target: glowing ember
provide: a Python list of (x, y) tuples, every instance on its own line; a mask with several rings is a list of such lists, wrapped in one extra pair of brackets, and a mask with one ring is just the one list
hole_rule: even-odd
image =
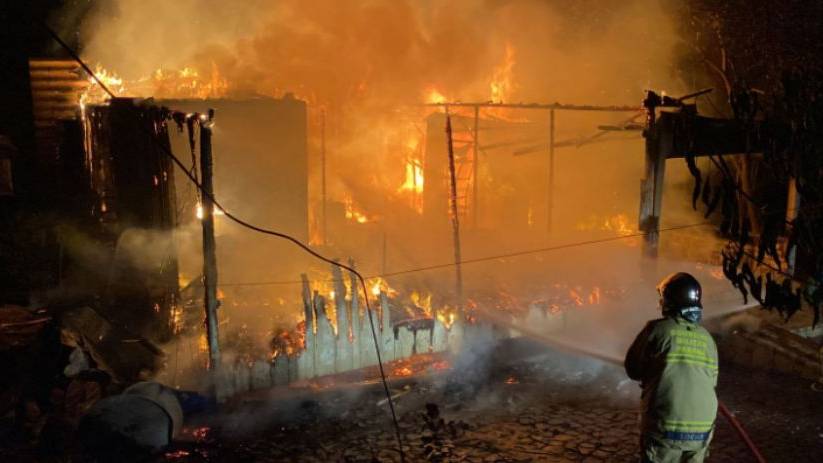
[(177, 451), (167, 452), (164, 454), (165, 458), (170, 460), (182, 458), (190, 456), (190, 452), (189, 452), (185, 450), (175, 450)]
[(413, 374), (413, 370), (408, 366), (402, 366), (396, 368), (392, 371), (392, 375), (395, 376), (405, 377), (410, 376)]
[(513, 384), (519, 384), (519, 381), (514, 375), (510, 376), (503, 382), (506, 384), (512, 385)]
[(434, 363), (431, 365), (432, 369), (439, 371), (442, 371), (447, 370), (450, 368), (450, 364), (447, 360), (443, 360)]
[(195, 440), (200, 442), (205, 440), (208, 436), (211, 431), (211, 428), (207, 426), (200, 427), (182, 427), (181, 433), (183, 436), (192, 438)]

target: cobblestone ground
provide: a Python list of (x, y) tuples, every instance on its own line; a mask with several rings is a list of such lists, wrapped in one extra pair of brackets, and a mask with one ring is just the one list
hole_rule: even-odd
[[(413, 386), (397, 402), (407, 461), (516, 462), (636, 462), (638, 440), (636, 402), (626, 397), (640, 394), (634, 385), (620, 393), (613, 388), (616, 373), (605, 371), (591, 377), (552, 384), (542, 375), (529, 376), (515, 369), (489, 379), (482, 389), (449, 394), (449, 388), (420, 384)], [(179, 454), (169, 453), (167, 459), (184, 461), (295, 462), (400, 462), (387, 409), (375, 406), (382, 396), (378, 387), (355, 398), (326, 393), (301, 405), (301, 422), (271, 426), (249, 435), (235, 426), (263, 416), (259, 404), (246, 404), (254, 412), (247, 417), (215, 425), (212, 436), (193, 444), (181, 444)], [(738, 416), (770, 462), (823, 462), (823, 394), (812, 391), (809, 381), (780, 375), (757, 373), (729, 366), (724, 371), (719, 389), (720, 396)], [(709, 462), (746, 462), (754, 460), (726, 420), (719, 417)], [(427, 403), (438, 403), (443, 426), (433, 426), (424, 418)]]
[[(540, 359), (490, 371), (465, 371), (448, 379), (441, 374), (434, 379), (406, 379), (392, 384), (407, 462), (635, 462), (638, 448), (637, 414), (639, 387), (625, 379), (620, 369), (577, 359), (558, 359), (557, 353)], [(252, 396), (199, 423), (188, 423), (182, 436), (158, 462), (400, 462), (394, 431), (380, 384), (301, 391)], [(769, 462), (823, 462), (823, 393), (812, 390), (810, 381), (784, 375), (758, 372), (726, 364), (722, 365), (718, 395), (739, 418)], [(725, 419), (719, 416), (709, 462), (746, 462), (754, 460)], [(0, 462), (77, 462), (82, 460), (66, 456), (46, 458), (31, 449), (0, 449)]]

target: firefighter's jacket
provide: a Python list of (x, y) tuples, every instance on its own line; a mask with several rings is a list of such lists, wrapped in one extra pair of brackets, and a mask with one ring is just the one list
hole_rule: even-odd
[(625, 368), (629, 377), (641, 382), (643, 414), (642, 421), (642, 431), (644, 435), (681, 449), (698, 449), (708, 444), (713, 430), (717, 411), (717, 400), (715, 391), (718, 373), (718, 358), (716, 345), (710, 334), (701, 326), (676, 316), (667, 317), (649, 322), (632, 344), (625, 359)]

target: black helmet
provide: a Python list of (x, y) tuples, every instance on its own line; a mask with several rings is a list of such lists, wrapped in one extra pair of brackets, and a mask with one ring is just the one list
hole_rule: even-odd
[(702, 307), (701, 300), (702, 292), (700, 284), (692, 275), (682, 272), (669, 275), (659, 283), (657, 288), (661, 298), (661, 305), (664, 313), (671, 312), (675, 312), (687, 319), (694, 322), (699, 322), (702, 315)]

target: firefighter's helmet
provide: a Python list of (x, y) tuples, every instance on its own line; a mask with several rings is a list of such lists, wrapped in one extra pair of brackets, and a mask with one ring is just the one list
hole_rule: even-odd
[(700, 284), (692, 275), (683, 272), (679, 272), (670, 275), (662, 280), (657, 287), (660, 297), (661, 307), (664, 313), (669, 313), (673, 312), (678, 313), (684, 318), (696, 323), (700, 321), (702, 317), (702, 302), (701, 304), (702, 290)]

